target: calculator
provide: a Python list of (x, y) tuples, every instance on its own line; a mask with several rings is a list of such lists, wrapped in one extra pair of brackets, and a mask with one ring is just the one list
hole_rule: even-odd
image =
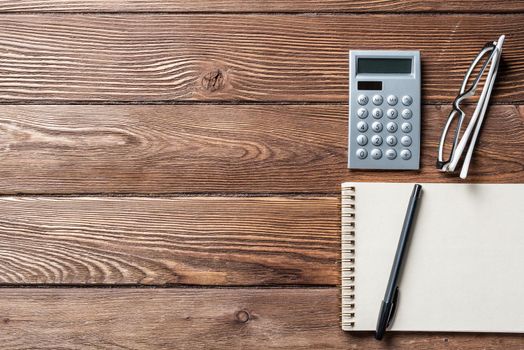
[(402, 51), (354, 50), (350, 53), (350, 78), (348, 160), (348, 168), (356, 169), (418, 170), (420, 166), (421, 120), (421, 74), (420, 55), (419, 51)]

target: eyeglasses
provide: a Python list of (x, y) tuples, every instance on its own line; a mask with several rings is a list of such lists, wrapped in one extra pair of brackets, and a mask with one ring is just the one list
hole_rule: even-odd
[[(466, 155), (464, 159), (460, 175), (462, 179), (466, 179), (468, 172), (470, 163), (476, 143), (483, 121), (490, 97), (496, 78), (505, 35), (501, 35), (497, 41), (487, 43), (472, 62), (464, 78), (459, 94), (453, 102), (453, 106), (443, 130), (440, 140), (438, 152), (437, 168), (445, 172), (454, 172), (468, 143), (469, 147)], [(474, 112), (471, 117), (466, 129), (461, 135), (462, 126), (463, 126), (466, 114), (462, 109), (461, 103), (468, 98), (474, 95), (484, 73), (489, 65), (489, 69), (483, 89)], [(455, 129), (451, 140), (448, 136), (451, 126), (455, 124)], [(444, 152), (445, 145), (450, 149), (449, 153), (445, 157)], [(478, 69), (478, 74), (471, 80), (473, 72)]]

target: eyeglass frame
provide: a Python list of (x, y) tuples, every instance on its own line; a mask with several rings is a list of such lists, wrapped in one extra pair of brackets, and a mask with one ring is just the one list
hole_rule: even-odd
[[(497, 52), (497, 41), (491, 41), (486, 43), (471, 63), (465, 75), (458, 95), (453, 102), (453, 106), (449, 114), (440, 138), (436, 167), (443, 171), (448, 171), (448, 166), (453, 158), (456, 149), (459, 142), (459, 137), (466, 114), (460, 107), (462, 101), (474, 95), (482, 77), (489, 63), (492, 62)], [(448, 159), (444, 161), (444, 146), (452, 123), (455, 119), (457, 115), (459, 115), (451, 149)], [(488, 58), (483, 64), (477, 76), (468, 90), (465, 90), (471, 75), (477, 66), (479, 62), (488, 52), (491, 52)], [(483, 101), (479, 100), (479, 104)]]

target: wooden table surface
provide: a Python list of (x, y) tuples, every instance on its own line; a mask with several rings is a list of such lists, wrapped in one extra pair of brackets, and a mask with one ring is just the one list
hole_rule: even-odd
[[(0, 0), (0, 349), (282, 349), (524, 349), (524, 335), (511, 334), (397, 333), (378, 343), (370, 333), (343, 333), (340, 328), (340, 183), (346, 181), (457, 182), (434, 169), (438, 137), (468, 64), (485, 42), (507, 34), (500, 72), (468, 182), (524, 183), (524, 1), (358, 0), (354, 1), (168, 0)], [(423, 64), (423, 129), (421, 172), (376, 172), (347, 170), (348, 49), (421, 49)]]

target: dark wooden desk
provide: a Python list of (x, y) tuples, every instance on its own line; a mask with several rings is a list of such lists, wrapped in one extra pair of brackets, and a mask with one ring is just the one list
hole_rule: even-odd
[[(524, 182), (524, 1), (456, 1), (354, 1), (164, 0), (148, 1), (0, 0), (0, 286), (0, 349), (207, 349), (215, 348), (408, 349), (524, 349), (523, 335), (406, 333), (393, 335), (383, 342), (375, 342), (370, 334), (348, 334), (340, 331), (340, 221), (339, 188), (342, 181), (457, 181), (434, 170), (437, 138), (469, 62), (485, 42), (507, 34), (499, 78), (468, 182)], [(346, 169), (348, 66), (348, 49), (387, 48), (422, 49), (424, 112), (422, 171), (418, 172), (351, 172)]]

